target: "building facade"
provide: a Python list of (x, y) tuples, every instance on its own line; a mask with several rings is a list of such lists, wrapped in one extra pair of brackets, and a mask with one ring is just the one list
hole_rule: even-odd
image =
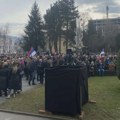
[[(119, 31), (120, 31), (120, 17), (116, 18), (111, 18), (103, 19), (91, 20), (95, 26), (96, 31), (100, 31), (100, 30), (104, 33), (105, 32), (109, 31), (109, 32), (114, 30)], [(106, 30), (107, 30), (107, 31), (106, 31)]]

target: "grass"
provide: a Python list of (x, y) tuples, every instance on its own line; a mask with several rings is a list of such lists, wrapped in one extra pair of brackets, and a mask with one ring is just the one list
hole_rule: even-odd
[[(93, 77), (89, 78), (89, 96), (90, 100), (95, 100), (96, 102), (96, 104), (86, 104), (83, 108), (85, 114), (83, 118), (83, 120), (120, 120), (120, 81), (116, 78), (118, 77)], [(26, 92), (19, 95), (15, 98), (12, 98), (1, 104), (0, 105), (0, 109), (15, 110), (24, 112), (37, 113), (39, 109), (44, 109), (44, 86), (36, 86), (35, 88), (31, 90)]]
[(91, 77), (89, 80), (89, 97), (91, 100), (95, 100), (96, 102), (96, 104), (94, 105), (92, 104), (88, 104), (84, 106), (85, 115), (84, 120), (120, 120), (120, 81), (116, 78), (118, 77)]
[(39, 86), (41, 85), (37, 86), (33, 89), (20, 94), (14, 98), (8, 99), (4, 103), (0, 104), (0, 109), (13, 110), (18, 111), (31, 113), (35, 113), (37, 114), (39, 110), (39, 109), (43, 109), (45, 108), (44, 105), (44, 100), (45, 102), (44, 97), (45, 99), (44, 94), (44, 86)]

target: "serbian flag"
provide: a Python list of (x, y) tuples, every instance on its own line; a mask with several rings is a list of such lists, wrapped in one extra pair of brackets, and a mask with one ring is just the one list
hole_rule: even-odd
[(100, 54), (100, 58), (101, 62), (104, 62), (105, 58), (105, 52), (103, 48)]
[(30, 54), (33, 48), (32, 46), (28, 52), (27, 51), (27, 56), (30, 57)]
[(104, 60), (105, 56), (105, 52), (103, 48), (100, 54), (100, 61), (103, 62), (104, 62), (105, 58)]
[(105, 52), (103, 48), (100, 54), (100, 57), (105, 57)]
[(31, 47), (27, 54), (27, 56), (32, 57), (37, 54), (36, 53), (36, 52), (33, 47)]

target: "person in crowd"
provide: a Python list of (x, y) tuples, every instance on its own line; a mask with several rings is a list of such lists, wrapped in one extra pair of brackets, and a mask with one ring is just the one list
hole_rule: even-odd
[(14, 98), (16, 94), (16, 93), (20, 86), (19, 87), (21, 80), (20, 73), (21, 71), (18, 66), (19, 66), (18, 62), (17, 61), (13, 61), (10, 73), (10, 78), (8, 86), (9, 91), (8, 89), (8, 94), (7, 98), (10, 98), (11, 96), (11, 90), (13, 90), (13, 94), (12, 94)]
[(40, 57), (37, 63), (37, 81), (40, 81), (40, 84), (44, 83), (43, 82), (44, 72), (43, 63), (43, 59), (41, 58)]
[(29, 76), (28, 84), (31, 85), (31, 81), (33, 86), (34, 84), (35, 86), (35, 75), (36, 67), (36, 63), (34, 59), (34, 57), (33, 59), (31, 56), (30, 61), (28, 66)]
[(49, 61), (50, 63), (48, 56), (45, 56), (42, 61), (41, 66), (41, 71), (40, 80), (40, 84), (43, 84), (44, 82), (45, 69), (50, 67), (51, 62), (50, 64)]
[(29, 69), (30, 59), (27, 57), (25, 57), (24, 62), (24, 73), (27, 81), (29, 78)]
[(6, 62), (4, 62), (2, 68), (3, 74), (5, 78), (4, 82), (3, 83), (4, 87), (3, 91), (6, 97), (7, 95), (7, 90), (9, 82), (10, 76), (10, 71), (9, 64), (6, 60)]
[[(1, 84), (1, 75), (1, 71), (3, 64), (3, 63), (0, 59), (0, 84)], [(2, 89), (1, 85), (0, 86), (0, 96), (2, 96)]]
[(90, 66), (90, 76), (94, 76), (95, 74), (95, 66), (94, 61), (91, 61)]
[(23, 69), (24, 69), (21, 64), (21, 63), (18, 62), (18, 73), (19, 79), (18, 86), (17, 91), (18, 89), (17, 93), (20, 93), (18, 92), (22, 91), (22, 80), (24, 73)]
[(103, 76), (105, 71), (105, 67), (102, 61), (99, 61), (98, 68), (98, 72), (99, 76)]
[(70, 66), (74, 65), (75, 60), (72, 52), (70, 48), (70, 50), (68, 49), (67, 53), (64, 58), (65, 64), (65, 65)]

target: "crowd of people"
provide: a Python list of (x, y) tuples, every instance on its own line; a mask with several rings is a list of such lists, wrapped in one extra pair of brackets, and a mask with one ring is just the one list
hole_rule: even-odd
[(98, 56), (90, 56), (88, 62), (89, 75), (92, 76), (96, 75), (100, 76), (104, 76), (106, 70), (107, 71), (111, 71), (116, 72), (116, 67), (117, 59), (117, 55), (110, 55), (102, 56), (96, 55)]
[(6, 98), (10, 98), (12, 94), (15, 98), (15, 95), (21, 91), (22, 91), (22, 80), (23, 76), (28, 82), (28, 85), (35, 85), (35, 78), (40, 84), (44, 84), (45, 82), (45, 69), (50, 67), (63, 66), (86, 66), (88, 71), (88, 75), (91, 76), (98, 75), (103, 76), (105, 70), (115, 70), (116, 68), (116, 63), (117, 57), (116, 55), (108, 56), (104, 56), (100, 57), (99, 55), (80, 55), (69, 53), (65, 54), (39, 54), (32, 57), (24, 56), (1, 56), (0, 59), (0, 96), (4, 95), (8, 97)]

